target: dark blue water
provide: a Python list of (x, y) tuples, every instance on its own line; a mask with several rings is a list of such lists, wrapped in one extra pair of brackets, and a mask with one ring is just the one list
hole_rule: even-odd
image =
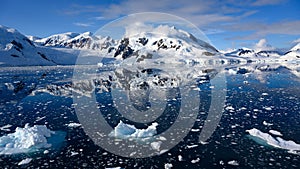
[[(66, 125), (73, 122), (79, 123), (75, 110), (71, 93), (52, 91), (48, 88), (47, 92), (36, 92), (34, 96), (32, 92), (41, 89), (47, 89), (47, 85), (66, 86), (71, 85), (73, 67), (28, 67), (26, 68), (0, 68), (0, 127), (8, 124), (12, 125), (10, 131), (0, 130), (0, 136), (14, 132), (15, 127), (23, 127), (27, 122), (31, 126), (35, 124), (44, 125), (54, 131), (63, 131), (67, 133), (63, 145), (58, 149), (47, 154), (41, 153), (10, 155), (0, 155), (0, 168), (16, 168), (21, 160), (29, 157), (33, 159), (30, 163), (21, 167), (28, 168), (102, 168), (111, 167), (134, 168), (164, 168), (167, 163), (172, 164), (173, 168), (296, 168), (300, 168), (300, 155), (292, 154), (285, 150), (259, 144), (247, 136), (246, 130), (256, 128), (266, 133), (270, 130), (277, 130), (281, 132), (285, 140), (292, 140), (300, 144), (300, 79), (288, 69), (284, 68), (234, 75), (226, 73), (227, 87), (226, 105), (220, 121), (212, 136), (203, 145), (198, 141), (201, 129), (205, 122), (210, 105), (211, 93), (210, 82), (198, 84), (200, 100), (199, 110), (197, 114), (197, 118), (192, 129), (200, 129), (190, 131), (182, 141), (170, 150), (160, 155), (146, 158), (135, 158), (121, 157), (113, 154), (98, 146), (85, 132), (82, 127), (71, 128)], [(113, 128), (120, 120), (130, 123), (142, 128), (146, 126), (125, 119), (122, 114), (117, 111), (112, 103), (110, 90), (100, 94), (96, 94), (99, 105), (112, 105), (102, 108), (103, 116)], [(168, 129), (176, 119), (180, 108), (180, 99), (168, 101), (165, 112), (156, 120), (159, 124), (157, 130), (159, 134)], [(13, 90), (7, 90), (8, 83), (14, 86)], [(238, 165), (227, 164), (232, 160), (236, 161)], [(176, 97), (180, 98), (180, 94), (174, 90)], [(264, 121), (273, 125), (263, 125)], [(255, 64), (248, 66), (255, 68)]]

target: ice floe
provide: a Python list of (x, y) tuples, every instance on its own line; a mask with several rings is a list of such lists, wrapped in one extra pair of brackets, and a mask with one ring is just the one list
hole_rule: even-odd
[(116, 138), (122, 138), (120, 139), (129, 138), (144, 138), (151, 137), (157, 134), (156, 128), (158, 125), (158, 123), (153, 123), (145, 129), (138, 129), (133, 125), (127, 124), (121, 121), (119, 123), (109, 135)]
[[(253, 140), (260, 144), (267, 145), (277, 148), (289, 150), (290, 154), (291, 153), (299, 154), (300, 150), (300, 144), (298, 144), (291, 140), (285, 140), (280, 137), (278, 137), (274, 138), (274, 137), (267, 133), (265, 133), (255, 128), (248, 130), (245, 131), (248, 132), (253, 138)], [(261, 139), (259, 140), (255, 139), (257, 138)], [(278, 134), (280, 133), (275, 133)]]
[(32, 160), (32, 158), (28, 158), (24, 159), (17, 164), (19, 165), (24, 165), (30, 163)]
[(228, 161), (228, 163), (229, 165), (238, 166), (239, 164), (237, 161), (233, 160), (232, 161)]
[(11, 133), (4, 136), (0, 137), (0, 155), (7, 154), (11, 154), (28, 153), (46, 149), (52, 147), (53, 145), (57, 146), (61, 143), (62, 143), (65, 137), (65, 133), (60, 131), (56, 132), (49, 129), (44, 125), (35, 125), (31, 128), (27, 123), (24, 128), (17, 127), (14, 133)]
[(71, 128), (81, 127), (80, 126), (82, 125), (79, 123), (70, 123), (65, 125)]
[(281, 132), (274, 130), (269, 130), (269, 134), (270, 132), (271, 134), (279, 136), (283, 136), (281, 133)]

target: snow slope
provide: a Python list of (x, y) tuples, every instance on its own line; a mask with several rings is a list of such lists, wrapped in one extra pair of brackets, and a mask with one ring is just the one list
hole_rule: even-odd
[(5, 27), (0, 25), (0, 38), (1, 36), (0, 43), (0, 65), (55, 65), (55, 62), (45, 54), (39, 50), (39, 48), (35, 46), (36, 45), (25, 36), (20, 33), (16, 30), (11, 28)]
[(81, 34), (69, 32), (65, 33), (59, 34), (54, 35), (44, 38), (36, 40), (34, 42), (42, 46), (60, 47), (67, 48), (78, 49), (82, 49), (99, 50), (106, 49), (116, 42), (112, 39), (113, 38), (107, 37), (93, 36), (91, 32), (86, 32)]
[(300, 60), (300, 43), (298, 43), (282, 56), (282, 59), (287, 60)]

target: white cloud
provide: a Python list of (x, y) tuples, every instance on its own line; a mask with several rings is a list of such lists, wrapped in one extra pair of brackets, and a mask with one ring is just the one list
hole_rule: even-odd
[(94, 20), (105, 20), (105, 17), (101, 16), (97, 16), (99, 17), (93, 17)]
[(82, 27), (89, 27), (93, 25), (90, 23), (83, 23), (77, 22), (75, 23), (74, 24), (74, 25)]
[(254, 50), (257, 51), (267, 51), (274, 50), (275, 48), (268, 44), (266, 39), (262, 39), (258, 41), (259, 42), (254, 45)]
[(238, 24), (240, 23), (226, 25), (223, 29), (225, 29), (229, 31), (251, 31), (254, 32), (248, 35), (244, 36), (231, 37), (231, 39), (250, 40), (266, 37), (264, 36), (274, 34), (294, 35), (300, 35), (300, 20), (298, 21), (291, 21), (277, 22), (270, 24), (259, 22), (249, 22), (241, 24)]
[[(277, 34), (300, 35), (300, 21), (287, 21), (277, 22), (269, 24), (260, 22), (258, 20), (254, 21), (254, 20), (246, 22), (248, 17), (258, 12), (264, 12), (259, 10), (258, 6), (277, 5), (284, 2), (286, 0), (245, 0), (241, 1), (237, 0), (229, 0), (225, 1), (213, 0), (209, 1), (205, 0), (178, 0), (175, 2), (171, 0), (150, 1), (144, 0), (128, 0), (126, 1), (119, 1), (111, 4), (95, 6), (87, 5), (84, 6), (80, 5), (72, 5), (70, 9), (64, 10), (65, 14), (72, 15), (79, 15), (85, 13), (94, 13), (97, 17), (93, 17), (94, 20), (110, 20), (118, 18), (122, 16), (134, 13), (151, 11), (152, 12), (161, 12), (173, 14), (188, 20), (197, 26), (202, 30), (208, 30), (209, 33), (227, 32), (247, 32), (241, 37), (230, 37), (230, 39), (234, 39), (238, 38), (241, 40), (246, 40), (262, 38), (270, 34)], [(77, 26), (92, 26), (89, 24), (77, 24)], [(213, 31), (209, 31), (210, 28)], [(219, 30), (216, 32), (213, 30)]]
[(279, 4), (284, 2), (286, 0), (257, 0), (251, 4), (254, 6), (261, 6), (270, 5), (274, 5)]
[(292, 42), (293, 44), (300, 43), (300, 38), (297, 39)]

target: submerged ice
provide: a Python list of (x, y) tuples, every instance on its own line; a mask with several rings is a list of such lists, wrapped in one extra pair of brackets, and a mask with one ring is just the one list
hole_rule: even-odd
[(35, 125), (31, 128), (27, 123), (24, 128), (17, 127), (14, 133), (8, 134), (4, 136), (0, 137), (0, 155), (7, 154), (12, 154), (27, 153), (34, 152), (52, 147), (53, 148), (54, 148), (61, 144), (64, 139), (65, 135), (65, 133), (64, 132), (56, 131), (52, 131), (49, 129), (44, 125)]

